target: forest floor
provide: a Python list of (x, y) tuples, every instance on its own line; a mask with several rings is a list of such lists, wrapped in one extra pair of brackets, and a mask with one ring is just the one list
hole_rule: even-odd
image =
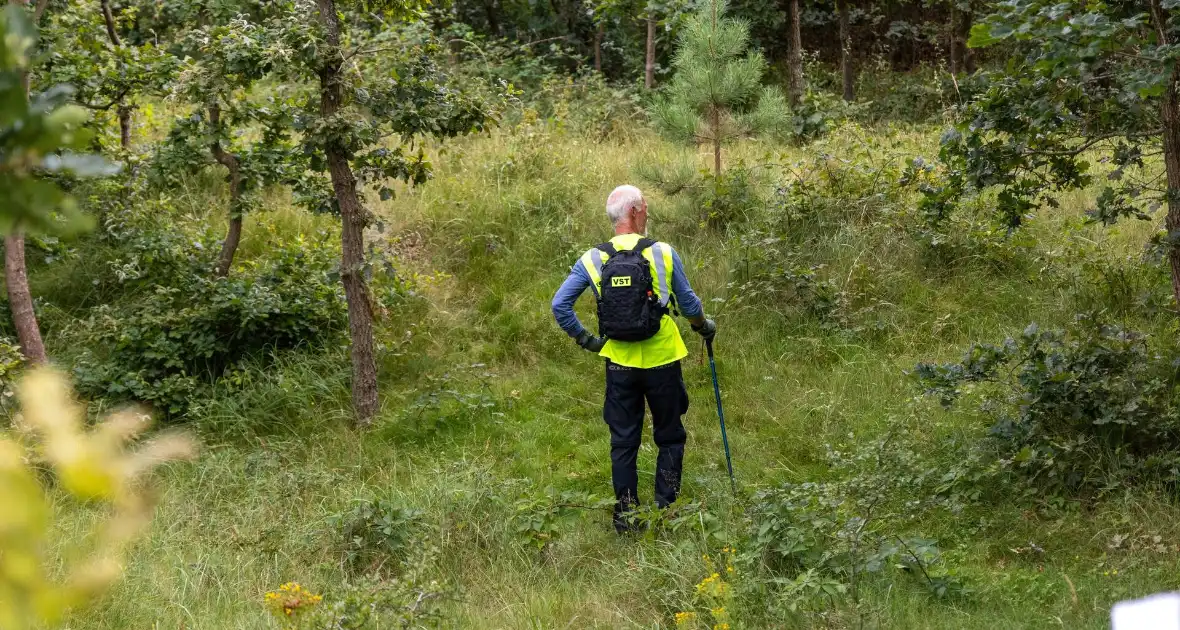
[[(99, 606), (72, 619), (70, 628), (270, 628), (262, 595), (289, 580), (326, 593), (358, 575), (332, 516), (346, 514), (361, 500), (383, 499), (409, 511), (390, 511), (393, 529), (406, 528), (399, 572), (450, 585), (442, 627), (515, 628), (655, 628), (676, 626), (676, 613), (699, 607), (698, 584), (711, 574), (724, 546), (744, 540), (757, 490), (785, 482), (821, 481), (832, 474), (826, 454), (871, 444), (889, 432), (902, 435), (935, 462), (946, 439), (979, 435), (989, 423), (976, 409), (942, 410), (905, 374), (922, 360), (956, 360), (974, 341), (997, 342), (1032, 323), (1063, 327), (1096, 292), (1086, 269), (1121, 270), (1134, 292), (1144, 245), (1157, 226), (1143, 221), (1107, 228), (1083, 224), (1093, 193), (1074, 194), (1008, 239), (978, 237), (979, 248), (953, 260), (932, 262), (905, 226), (914, 224), (915, 195), (889, 193), (905, 159), (936, 153), (939, 128), (843, 129), (804, 149), (747, 142), (725, 153), (730, 169), (743, 162), (763, 200), (774, 198), (775, 181), (812, 180), (817, 214), (780, 222), (769, 208), (710, 219), (688, 193), (664, 195), (639, 175), (653, 164), (683, 161), (703, 168), (707, 158), (641, 133), (600, 142), (539, 123), (457, 142), (438, 156), (435, 180), (375, 207), (385, 224), (373, 243), (392, 255), (415, 293), (380, 322), (383, 411), (372, 431), (348, 429), (348, 366), (346, 346), (280, 352), (249, 381), (197, 406), (193, 424), (205, 445), (199, 461), (168, 467), (156, 520), (127, 565), (127, 576)], [(935, 541), (965, 587), (954, 596), (938, 597), (904, 570), (864, 577), (853, 603), (771, 614), (733, 604), (730, 627), (1105, 628), (1114, 601), (1174, 588), (1180, 580), (1180, 510), (1175, 502), (1139, 488), (1087, 500), (1000, 501), (914, 522), (915, 530)], [(577, 348), (551, 320), (550, 298), (580, 253), (609, 236), (602, 200), (621, 182), (650, 189), (651, 235), (677, 247), (696, 290), (720, 326), (715, 345), (740, 496), (731, 497), (706, 361), (699, 341), (682, 325), (690, 350), (684, 373), (692, 403), (685, 420), (689, 436), (682, 502), (704, 506), (693, 523), (635, 538), (615, 536), (606, 509), (557, 509), (561, 493), (610, 495), (608, 433), (601, 419), (602, 362)], [(264, 255), (268, 234), (334, 229), (331, 218), (302, 215), (277, 196), (271, 209), (248, 218), (242, 258)], [(778, 256), (791, 256), (800, 283), (823, 282), (823, 291), (798, 288), (799, 304), (761, 298), (747, 283)], [(218, 206), (224, 191), (195, 183), (185, 202), (197, 217)], [(63, 541), (93, 521), (90, 512), (62, 506)], [(654, 452), (649, 427), (640, 457), (641, 490), (650, 498)], [(835, 186), (866, 186), (856, 202), (821, 203)], [(1156, 316), (1127, 322), (1150, 333), (1170, 330), (1170, 321)], [(593, 322), (589, 296), (578, 305), (584, 322)], [(788, 254), (792, 228), (809, 234)], [(836, 161), (826, 176), (816, 169), (825, 155)], [(829, 174), (859, 169), (844, 183)], [(743, 564), (732, 582), (741, 591)]]

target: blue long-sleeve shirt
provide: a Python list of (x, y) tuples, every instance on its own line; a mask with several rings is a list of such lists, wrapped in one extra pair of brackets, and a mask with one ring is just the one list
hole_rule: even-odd
[[(569, 275), (557, 291), (552, 301), (552, 311), (559, 326), (570, 336), (576, 338), (586, 331), (574, 312), (574, 305), (583, 292), (592, 285), (592, 279), (585, 267), (579, 260), (572, 267)], [(671, 252), (673, 264), (673, 270), (671, 282), (671, 289), (681, 314), (689, 318), (701, 316), (703, 312), (703, 305), (692, 289), (685, 272), (683, 263), (674, 248)]]

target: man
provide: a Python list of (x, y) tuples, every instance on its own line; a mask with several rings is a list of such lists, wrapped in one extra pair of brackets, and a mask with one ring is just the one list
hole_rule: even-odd
[[(671, 313), (676, 306), (703, 338), (711, 341), (716, 333), (716, 324), (703, 316), (703, 306), (688, 282), (681, 259), (670, 245), (645, 238), (648, 206), (639, 189), (628, 184), (615, 189), (607, 199), (606, 210), (616, 234), (609, 242), (587, 251), (575, 265), (553, 299), (551, 308), (560, 327), (585, 349), (606, 358), (606, 387), (603, 417), (611, 432), (612, 481), (616, 498), (614, 525), (621, 534), (631, 528), (627, 516), (639, 502), (636, 460), (641, 441), (645, 399), (652, 415), (654, 440), (658, 448), (654, 494), (658, 507), (666, 507), (675, 501), (680, 488), (686, 433), (681, 419), (689, 404), (680, 362), (688, 353)], [(574, 313), (574, 304), (587, 287), (592, 289), (598, 304), (600, 337), (587, 332)]]

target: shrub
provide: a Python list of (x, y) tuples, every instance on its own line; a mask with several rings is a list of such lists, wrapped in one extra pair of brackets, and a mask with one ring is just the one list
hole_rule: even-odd
[(497, 375), (490, 371), (485, 364), (457, 364), (441, 375), (427, 374), (422, 375), (423, 382), (417, 387), (415, 399), (405, 406), (401, 413), (379, 427), (379, 434), (386, 438), (405, 441), (429, 439), (446, 430), (463, 428), (504, 418), (503, 411), (498, 410), (499, 403), (493, 394), (491, 384)]
[(910, 205), (907, 181), (903, 179), (902, 156), (898, 154), (881, 154), (889, 150), (869, 134), (857, 130), (857, 134), (848, 147), (838, 147), (839, 157), (826, 152), (808, 160), (781, 165), (782, 172), (770, 200), (771, 213), (768, 228), (796, 242), (833, 233), (848, 226), (870, 224), (884, 216), (903, 213)]
[(691, 209), (684, 212), (699, 226), (722, 230), (732, 226), (740, 226), (762, 215), (769, 202), (762, 191), (763, 185), (753, 168), (738, 160), (717, 176), (706, 170), (698, 171), (690, 160), (681, 159), (673, 161), (642, 164), (638, 170), (639, 176), (669, 196), (683, 195), (683, 205)]
[(741, 225), (758, 215), (765, 205), (765, 201), (760, 192), (760, 187), (753, 170), (738, 162), (721, 173), (720, 177), (706, 175), (701, 186), (692, 189), (693, 206), (699, 208), (702, 215), (701, 223), (719, 229), (734, 225)]
[(764, 232), (752, 231), (741, 236), (736, 247), (742, 251), (730, 273), (732, 279), (727, 288), (726, 308), (767, 310), (818, 324), (825, 331), (861, 334), (876, 334), (886, 329), (886, 323), (879, 315), (893, 306), (872, 296), (872, 287), (864, 287), (853, 281), (857, 271), (863, 271), (865, 267), (854, 267), (853, 272), (838, 279), (831, 278), (832, 272), (824, 265), (807, 263), (809, 259), (815, 258), (814, 252), (805, 253), (804, 247), (791, 244)]
[(1087, 239), (1074, 238), (1064, 247), (1040, 253), (1039, 264), (1055, 277), (1053, 281), (1067, 290), (1076, 311), (1102, 313), (1105, 319), (1116, 321), (1133, 321), (1137, 318), (1147, 318), (1168, 321), (1175, 317), (1174, 304), (1169, 267), (1166, 256), (1167, 246), (1152, 246), (1142, 253), (1114, 257), (1108, 248), (1095, 245)]
[(445, 614), (447, 604), (457, 601), (459, 593), (455, 586), (443, 580), (430, 578), (429, 571), (437, 561), (438, 550), (430, 545), (414, 554), (403, 573), (395, 578), (363, 578), (354, 583), (341, 584), (322, 595), (315, 594), (296, 583), (287, 583), (265, 595), (264, 602), (279, 626), (285, 630), (379, 630), (383, 628), (412, 628), (449, 627)]
[(929, 460), (889, 435), (849, 454), (829, 449), (828, 462), (834, 475), (831, 481), (784, 485), (757, 492), (751, 511), (752, 526), (742, 559), (752, 578), (766, 585), (775, 600), (769, 603), (782, 614), (816, 613), (846, 603), (858, 607), (862, 584), (868, 574), (882, 574), (898, 569), (920, 581), (937, 598), (965, 593), (967, 587), (956, 571), (945, 561), (936, 542), (913, 532), (919, 520), (938, 510), (955, 512), (961, 509), (967, 499), (959, 490), (960, 468), (949, 469)]
[(985, 197), (963, 200), (957, 198), (946, 172), (918, 157), (908, 163), (901, 179), (903, 184), (916, 190), (922, 195), (916, 204), (916, 220), (906, 224), (905, 228), (920, 245), (925, 265), (931, 268), (942, 268), (961, 265), (968, 262), (982, 263), (992, 268), (1001, 270), (1017, 268), (1027, 261), (1028, 253), (1037, 242), (1031, 234), (1016, 231), (996, 220), (991, 201)]
[(632, 86), (608, 86), (600, 74), (588, 72), (577, 76), (553, 76), (544, 80), (539, 90), (529, 95), (531, 107), (536, 109), (539, 115), (553, 123), (558, 130), (567, 129), (601, 142), (609, 140), (630, 140), (635, 135), (639, 122), (645, 118), (640, 93)]
[(845, 120), (855, 113), (859, 107), (847, 103), (839, 96), (828, 92), (809, 90), (801, 98), (799, 104), (790, 110), (790, 118), (785, 127), (785, 135), (796, 142), (806, 143), (824, 136), (833, 129), (838, 121)]
[[(194, 252), (201, 244), (166, 235), (142, 239), (164, 238), (175, 253), (149, 259), (133, 257), (133, 263), (112, 263), (124, 281), (149, 284), (150, 288), (139, 300), (94, 309), (87, 323), (92, 340), (74, 368), (82, 392), (114, 401), (134, 400), (152, 403), (169, 417), (184, 414), (191, 399), (246, 358), (273, 349), (315, 343), (329, 339), (345, 328), (346, 312), (341, 288), (333, 276), (339, 251), (323, 233), (314, 239), (297, 238), (279, 244), (264, 260), (242, 262), (229, 278), (214, 278), (205, 272), (207, 258)], [(144, 266), (160, 269), (162, 273), (145, 273)]]
[(567, 491), (559, 493), (550, 487), (544, 496), (531, 496), (519, 499), (514, 506), (513, 531), (520, 540), (542, 552), (549, 548), (560, 537), (561, 531), (560, 524), (571, 517), (588, 512), (607, 511), (613, 507), (614, 500), (589, 493), (577, 491)]
[(23, 372), (25, 360), (15, 339), (7, 336), (0, 336), (0, 414), (11, 419), (17, 411), (15, 404), (16, 382)]
[(317, 608), (314, 615), (310, 616), (305, 624), (297, 627), (318, 630), (378, 630), (392, 628), (420, 628), (451, 627), (446, 616), (446, 605), (458, 600), (458, 592), (452, 584), (428, 577), (423, 569), (417, 569), (392, 580), (366, 580), (354, 585), (346, 585), (339, 594)]
[(969, 101), (970, 95), (963, 87), (937, 67), (923, 66), (909, 72), (894, 72), (887, 58), (878, 57), (859, 73), (856, 94), (862, 105), (855, 112), (856, 119), (872, 124), (891, 121), (915, 123), (939, 122), (956, 103)]
[(341, 561), (350, 569), (372, 574), (380, 573), (386, 565), (396, 565), (406, 558), (410, 544), (421, 534), (422, 514), (420, 510), (405, 508), (391, 501), (378, 499), (357, 501), (350, 510), (329, 517), (328, 521), (341, 539)]
[(1107, 491), (1130, 482), (1160, 480), (1173, 484), (1180, 480), (1180, 400), (1176, 379), (1180, 356), (1172, 345), (1153, 349), (1148, 336), (1084, 318), (1068, 330), (1042, 330), (1032, 323), (1017, 337), (995, 344), (975, 344), (957, 364), (919, 364), (913, 373), (928, 395), (935, 396), (948, 409), (977, 387), (982, 410), (992, 423), (987, 440), (979, 446), (997, 466), (1036, 488), (1076, 495)]

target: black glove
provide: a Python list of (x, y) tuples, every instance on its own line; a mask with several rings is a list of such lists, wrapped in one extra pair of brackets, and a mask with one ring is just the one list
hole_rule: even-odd
[(601, 351), (605, 344), (606, 340), (604, 337), (597, 337), (584, 330), (576, 339), (577, 344), (581, 347), (591, 352), (597, 353)]
[(707, 341), (711, 341), (715, 338), (717, 330), (716, 323), (710, 319), (705, 319), (704, 323), (700, 327), (693, 325), (691, 330), (700, 334), (703, 339)]

